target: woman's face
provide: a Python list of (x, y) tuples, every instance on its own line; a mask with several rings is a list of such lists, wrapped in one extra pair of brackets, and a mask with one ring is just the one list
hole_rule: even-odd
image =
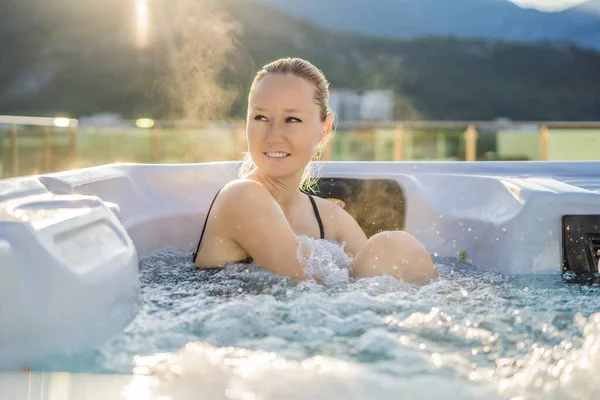
[(249, 151), (253, 161), (262, 174), (275, 178), (283, 178), (302, 173), (305, 167), (312, 159), (316, 146), (330, 132), (332, 116), (328, 116), (325, 122), (321, 121), (319, 107), (314, 100), (314, 86), (307, 81), (290, 74), (272, 74), (263, 78), (255, 87), (250, 99), (247, 120), (247, 134)]

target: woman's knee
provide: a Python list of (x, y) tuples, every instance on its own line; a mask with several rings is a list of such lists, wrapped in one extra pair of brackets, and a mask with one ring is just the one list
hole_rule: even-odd
[(410, 234), (404, 231), (383, 231), (374, 235), (368, 239), (365, 245), (371, 247), (402, 248), (419, 249), (426, 251), (423, 245)]
[(365, 250), (372, 254), (377, 252), (377, 257), (381, 261), (402, 270), (408, 280), (419, 279), (423, 277), (428, 277), (433, 278), (437, 277), (437, 273), (430, 255), (426, 248), (412, 235), (404, 231), (384, 231), (372, 236), (365, 245)]

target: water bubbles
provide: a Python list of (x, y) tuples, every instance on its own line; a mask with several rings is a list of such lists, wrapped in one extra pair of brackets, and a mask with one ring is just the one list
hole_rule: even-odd
[[(220, 270), (197, 270), (189, 260), (191, 254), (166, 251), (143, 260), (140, 265), (144, 307), (126, 331), (85, 358), (77, 359), (78, 364), (53, 359), (52, 370), (76, 370), (85, 365), (84, 371), (152, 374), (163, 384), (173, 378), (173, 387), (215, 391), (220, 396), (233, 386), (241, 389), (233, 394), (241, 398), (251, 392), (264, 399), (279, 393), (279, 398), (296, 398), (308, 392), (331, 398), (346, 387), (343, 398), (391, 398), (402, 392), (408, 397), (438, 398), (440, 382), (450, 381), (456, 398), (493, 398), (474, 394), (482, 387), (505, 398), (558, 399), (592, 398), (600, 389), (600, 318), (597, 288), (584, 288), (563, 282), (561, 277), (517, 278), (493, 273), (468, 264), (466, 260), (449, 262), (434, 253), (439, 279), (424, 285), (405, 284), (389, 277), (379, 277), (353, 281), (346, 275), (336, 275), (347, 261), (341, 245), (312, 240), (306, 264), (335, 284), (324, 285), (309, 281), (297, 281), (265, 271), (254, 265), (232, 265)], [(421, 396), (423, 389), (435, 386), (438, 391), (429, 396)], [(353, 393), (357, 386), (365, 389), (358, 395)], [(400, 391), (394, 382), (406, 382)], [(411, 381), (417, 375), (418, 385)]]
[[(349, 281), (349, 268), (351, 261), (344, 251), (343, 247), (333, 242), (325, 240), (317, 240), (304, 236), (300, 237), (300, 245), (298, 253), (298, 256), (303, 266), (305, 274), (319, 280), (326, 285), (330, 285), (347, 282)], [(305, 254), (300, 251), (301, 247), (307, 249), (309, 253)], [(375, 264), (372, 268), (376, 268)]]

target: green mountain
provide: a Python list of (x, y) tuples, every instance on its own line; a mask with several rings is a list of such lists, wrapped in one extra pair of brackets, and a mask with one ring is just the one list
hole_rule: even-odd
[(308, 59), (324, 71), (333, 86), (358, 90), (390, 88), (397, 94), (397, 118), (484, 120), (506, 117), (519, 120), (600, 120), (600, 53), (570, 45), (549, 43), (529, 44), (477, 39), (426, 37), (406, 39), (386, 39), (330, 32), (265, 5), (245, 0), (190, 0), (150, 2), (150, 41), (147, 47), (136, 46), (133, 4), (117, 0), (101, 2), (81, 2), (77, 0), (31, 0), (27, 2), (0, 0), (0, 5), (12, 11), (0, 16), (0, 114), (55, 115), (61, 112), (75, 117), (104, 112), (116, 112), (130, 118), (147, 115), (157, 118), (222, 118), (243, 116), (249, 87), (255, 72), (263, 64), (279, 57), (296, 56)]

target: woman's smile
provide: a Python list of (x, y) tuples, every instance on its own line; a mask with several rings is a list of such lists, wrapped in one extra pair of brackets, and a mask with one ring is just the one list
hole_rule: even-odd
[(292, 154), (285, 152), (263, 152), (263, 153), (267, 159), (275, 161), (280, 161), (285, 159), (287, 158)]

